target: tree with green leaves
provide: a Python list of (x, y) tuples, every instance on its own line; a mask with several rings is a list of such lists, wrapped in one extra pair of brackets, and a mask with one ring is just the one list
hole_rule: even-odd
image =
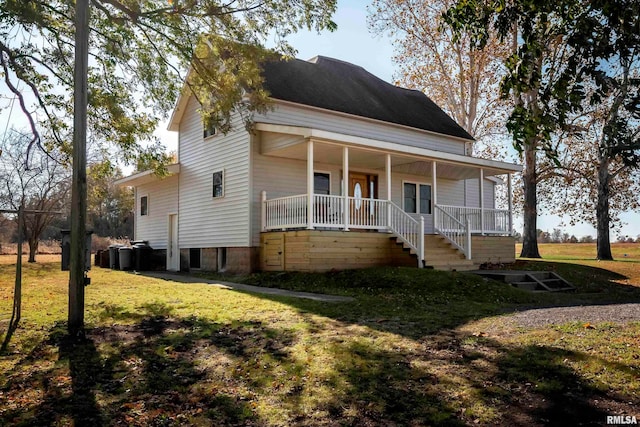
[[(242, 112), (248, 124), (253, 111), (264, 111), (268, 105), (268, 95), (261, 87), (260, 62), (274, 53), (262, 46), (272, 38), (277, 53), (292, 54), (293, 50), (286, 42), (286, 36), (302, 28), (321, 30), (336, 28), (330, 18), (336, 7), (336, 0), (229, 0), (77, 0), (73, 2), (62, 0), (0, 0), (0, 68), (5, 86), (16, 98), (31, 128), (31, 137), (24, 150), (29, 154), (36, 145), (47, 151), (56, 146), (73, 158), (72, 218), (69, 307), (69, 328), (73, 333), (83, 329), (83, 248), (86, 214), (86, 140), (90, 141), (95, 149), (102, 148), (128, 164), (140, 159), (158, 165), (160, 170), (167, 160), (162, 145), (151, 135), (157, 124), (171, 110), (184, 81), (188, 91), (200, 102), (202, 115), (206, 125), (214, 125), (224, 132), (230, 130), (232, 110)], [(36, 114), (46, 119), (36, 121)], [(73, 101), (68, 95), (73, 90)]]
[[(235, 109), (248, 112), (266, 107), (267, 95), (261, 88), (259, 61), (272, 52), (262, 47), (268, 42), (273, 44), (276, 52), (291, 55), (295, 52), (286, 42), (286, 36), (302, 28), (319, 30), (336, 28), (330, 18), (336, 7), (336, 0), (259, 1), (255, 0), (222, 1), (218, 0), (93, 0), (90, 4), (89, 65), (88, 76), (89, 88), (88, 131), (93, 148), (105, 147), (120, 161), (132, 164), (139, 158), (163, 159), (164, 149), (152, 133), (173, 107), (190, 68), (187, 86), (201, 103), (203, 117), (228, 131), (230, 112)], [(0, 0), (0, 69), (5, 89), (17, 98), (20, 107), (31, 128), (31, 137), (25, 150), (39, 144), (46, 150), (56, 145), (71, 154), (71, 118), (73, 114), (72, 98), (75, 36), (74, 15), (75, 2), (63, 0)]]
[[(615, 57), (622, 38), (616, 35), (636, 27), (627, 17), (637, 12), (638, 0), (609, 1), (563, 0), (548, 2), (533, 0), (461, 0), (445, 14), (446, 22), (458, 33), (472, 34), (479, 48), (485, 45), (491, 32), (495, 31), (501, 37), (510, 39), (513, 44), (512, 52), (505, 64), (509, 72), (501, 85), (502, 96), (513, 98), (514, 107), (506, 124), (513, 138), (514, 147), (522, 153), (524, 160), (523, 185), (524, 201), (523, 257), (539, 257), (536, 236), (537, 212), (538, 153), (543, 152), (558, 165), (554, 136), (566, 130), (570, 117), (581, 109), (586, 98), (585, 81), (593, 79), (598, 87), (605, 87), (607, 63)], [(589, 101), (598, 104), (598, 96)]]
[(122, 170), (107, 160), (89, 164), (87, 175), (88, 199), (88, 217), (89, 225), (94, 235), (120, 238), (133, 236), (133, 219), (131, 215), (133, 210), (134, 202), (133, 190), (127, 187), (123, 188), (113, 184), (116, 180), (123, 177)]
[[(568, 215), (572, 224), (583, 221), (592, 225), (597, 229), (597, 259), (611, 260), (610, 233), (620, 230), (622, 224), (620, 213), (627, 211), (637, 211), (640, 207), (640, 180), (637, 175), (640, 164), (640, 48), (636, 41), (635, 48), (612, 59), (602, 71), (603, 84), (599, 88), (593, 83), (589, 84), (582, 111), (573, 118), (569, 132), (561, 137), (558, 149), (560, 168), (548, 161), (541, 171), (551, 178), (542, 184), (541, 193), (548, 196), (546, 205), (555, 213)], [(600, 102), (591, 102), (596, 97)]]

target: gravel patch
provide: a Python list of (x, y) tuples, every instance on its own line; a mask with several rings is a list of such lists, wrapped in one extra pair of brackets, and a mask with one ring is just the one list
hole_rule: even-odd
[(640, 303), (624, 303), (626, 304), (593, 305), (531, 309), (512, 314), (508, 318), (516, 323), (520, 326), (534, 328), (554, 324), (562, 324), (572, 322), (579, 322), (595, 324), (604, 322), (623, 323), (640, 321)]

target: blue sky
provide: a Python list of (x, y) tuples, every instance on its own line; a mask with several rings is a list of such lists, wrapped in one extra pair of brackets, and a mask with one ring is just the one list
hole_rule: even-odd
[[(383, 80), (391, 82), (396, 66), (392, 61), (393, 51), (392, 41), (387, 37), (379, 37), (370, 33), (366, 23), (368, 1), (360, 0), (339, 0), (337, 12), (333, 17), (338, 26), (338, 30), (332, 33), (327, 31), (320, 33), (303, 31), (289, 37), (289, 42), (298, 52), (297, 57), (301, 59), (309, 59), (315, 56), (320, 55), (336, 58), (359, 65)], [(640, 213), (625, 213), (622, 217), (627, 224), (622, 230), (622, 234), (635, 237), (640, 234)], [(156, 133), (170, 150), (176, 150), (177, 133), (166, 131), (166, 123), (162, 123)], [(549, 231), (560, 225), (562, 219), (554, 216), (540, 216), (538, 228)], [(595, 231), (590, 225), (583, 224), (573, 227), (562, 227), (565, 231), (578, 236), (589, 234), (595, 236)], [(15, 127), (24, 126), (23, 119), (20, 114), (14, 111), (11, 122), (15, 121)], [(0, 111), (0, 124), (7, 124), (7, 110)], [(516, 217), (516, 226), (521, 229)], [(617, 236), (612, 234), (611, 239), (615, 240)]]

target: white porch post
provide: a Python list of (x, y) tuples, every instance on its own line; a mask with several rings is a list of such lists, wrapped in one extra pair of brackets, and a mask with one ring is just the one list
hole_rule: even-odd
[(307, 229), (311, 230), (315, 228), (313, 227), (314, 211), (314, 199), (314, 155), (313, 140), (309, 138), (307, 146), (307, 214), (308, 218), (307, 219), (308, 222)]
[(437, 206), (438, 201), (437, 194), (437, 164), (435, 160), (432, 163), (432, 177), (433, 203), (434, 207), (433, 212), (433, 226), (437, 228), (437, 209), (434, 208)]
[(264, 189), (261, 193), (261, 227), (263, 232), (267, 231), (267, 218), (266, 203), (267, 197), (266, 192)]
[(511, 173), (507, 174), (508, 197), (508, 212), (509, 210), (508, 225), (509, 227), (508, 234), (510, 237), (513, 233), (513, 211), (512, 186)]
[(349, 193), (349, 150), (348, 146), (344, 146), (343, 149), (343, 213), (344, 231), (349, 231), (349, 201), (348, 197)]
[(424, 268), (425, 252), (425, 241), (424, 230), (425, 226), (424, 221), (424, 216), (420, 215), (419, 233), (418, 240), (418, 268)]
[(484, 198), (484, 171), (481, 167), (480, 170), (480, 182), (479, 186), (480, 196), (480, 206), (481, 216), (480, 220), (481, 224), (481, 234), (484, 235), (485, 233), (485, 226), (484, 219), (485, 215)]
[(385, 167), (386, 187), (386, 191), (387, 207), (386, 211), (387, 219), (387, 226), (390, 231), (391, 225), (391, 187), (392, 183), (391, 172), (391, 156), (388, 152), (386, 155)]

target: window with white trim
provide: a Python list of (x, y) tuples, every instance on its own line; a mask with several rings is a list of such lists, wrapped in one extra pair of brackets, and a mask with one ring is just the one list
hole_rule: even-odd
[(213, 192), (212, 196), (215, 198), (220, 198), (224, 196), (224, 170), (216, 172), (213, 173)]
[(403, 208), (405, 212), (409, 213), (432, 214), (432, 209), (431, 202), (432, 198), (431, 193), (431, 185), (412, 182), (403, 182)]
[(207, 125), (203, 123), (203, 138), (207, 138), (211, 136), (213, 136), (217, 134), (217, 129), (213, 124)]
[(141, 197), (140, 198), (140, 215), (143, 216), (147, 216), (148, 214), (148, 196), (143, 196)]

